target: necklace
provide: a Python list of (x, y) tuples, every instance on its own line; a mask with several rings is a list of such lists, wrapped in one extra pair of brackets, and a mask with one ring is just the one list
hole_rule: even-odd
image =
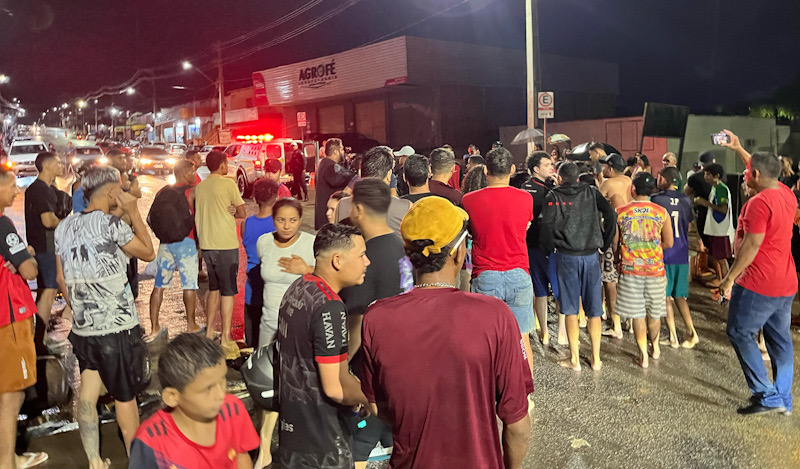
[(415, 283), (414, 288), (436, 288), (441, 287), (456, 288), (456, 286), (452, 284), (444, 282), (436, 282), (434, 283), (428, 283), (416, 284)]

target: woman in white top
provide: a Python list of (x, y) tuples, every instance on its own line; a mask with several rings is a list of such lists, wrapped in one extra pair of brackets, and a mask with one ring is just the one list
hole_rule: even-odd
[[(284, 295), (291, 284), (303, 275), (314, 271), (314, 256), (313, 247), (315, 235), (300, 231), (302, 215), (302, 205), (295, 198), (285, 198), (277, 200), (272, 209), (273, 219), (276, 231), (259, 237), (256, 246), (261, 265), (261, 275), (264, 281), (262, 314), (260, 324), (259, 347), (269, 344), (276, 339), (279, 309)], [(268, 466), (271, 462), (270, 445), (278, 414), (274, 412), (266, 412), (261, 431), (261, 451), (254, 467), (258, 469)]]
[(290, 285), (302, 275), (313, 272), (314, 256), (313, 251), (314, 235), (300, 231), (302, 208), (300, 202), (293, 198), (285, 198), (277, 201), (273, 207), (273, 220), (276, 228), (275, 232), (262, 235), (257, 242), (257, 250), (261, 265), (261, 276), (265, 283), (263, 294), (264, 304), (261, 317), (259, 347), (268, 344), (276, 338), (278, 314), (283, 296)]

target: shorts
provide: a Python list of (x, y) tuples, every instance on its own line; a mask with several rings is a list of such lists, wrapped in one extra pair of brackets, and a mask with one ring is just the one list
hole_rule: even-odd
[(554, 257), (555, 253), (551, 254), (549, 258), (541, 250), (534, 248), (528, 250), (530, 270), (534, 292), (534, 296), (538, 298), (548, 296), (548, 285), (552, 288), (554, 296), (558, 299), (558, 286), (554, 279), (556, 279), (556, 263), (551, 261), (550, 257)]
[(560, 297), (561, 313), (565, 315), (578, 315), (581, 303), (588, 318), (600, 317), (603, 315), (601, 272), (598, 254), (593, 254), (582, 256), (576, 256), (558, 253), (557, 262), (557, 275)]
[(667, 280), (666, 276), (656, 277), (651, 277), (632, 275), (622, 275), (618, 284), (617, 290), (616, 313), (623, 318), (643, 319), (646, 315), (656, 320), (666, 315), (666, 292)]
[(149, 354), (142, 338), (140, 326), (131, 329), (111, 334), (96, 336), (80, 336), (71, 331), (69, 338), (78, 361), (80, 371), (93, 370), (98, 372), (103, 383), (115, 400), (122, 402), (127, 402), (135, 398), (137, 394), (146, 389), (150, 381), (150, 365)]
[(3, 358), (0, 362), (0, 394), (16, 392), (20, 392), (36, 383), (37, 358), (34, 343), (34, 318), (30, 317), (24, 320), (12, 323), (6, 326), (0, 327), (0, 348)]
[(359, 419), (357, 414), (351, 412), (347, 419), (347, 424), (353, 439), (352, 449), (354, 462), (364, 462), (369, 460), (370, 453), (376, 446), (379, 441), (384, 448), (393, 447), (393, 440), (392, 429), (378, 417), (374, 416), (370, 416), (365, 419), (366, 426), (363, 428), (358, 428), (358, 423)]
[(708, 236), (708, 242), (707, 246), (708, 254), (715, 259), (720, 260), (732, 258), (732, 251), (729, 236)]
[(533, 309), (533, 288), (530, 274), (520, 267), (507, 271), (495, 271), (487, 270), (482, 272), (476, 277), (472, 279), (471, 288), (472, 293), (483, 294), (497, 298), (506, 303), (516, 318), (521, 332), (526, 333), (530, 332), (535, 327)]
[(239, 249), (232, 249), (230, 250), (203, 250), (202, 255), (206, 265), (209, 279), (209, 291), (220, 291), (220, 296), (234, 296), (238, 293), (237, 284), (239, 261)]
[(170, 286), (174, 271), (178, 270), (183, 290), (198, 290), (198, 261), (196, 244), (194, 240), (187, 237), (182, 241), (174, 243), (161, 243), (155, 260), (157, 267), (157, 272), (155, 278), (155, 288), (166, 288)]
[(58, 289), (57, 276), (56, 257), (54, 253), (37, 253), (34, 257), (38, 264), (37, 284), (37, 288), (42, 289)]
[(689, 276), (689, 264), (666, 264), (665, 267), (667, 280), (666, 297), (681, 298), (688, 298)]
[(614, 263), (614, 251), (612, 247), (610, 247), (601, 254), (602, 260), (602, 283), (617, 283), (619, 280), (619, 272)]

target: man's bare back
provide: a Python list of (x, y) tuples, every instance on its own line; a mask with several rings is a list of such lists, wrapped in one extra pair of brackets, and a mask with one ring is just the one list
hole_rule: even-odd
[(601, 193), (609, 202), (614, 209), (616, 209), (631, 202), (631, 195), (630, 190), (632, 182), (630, 177), (623, 175), (617, 175), (604, 180), (599, 189)]

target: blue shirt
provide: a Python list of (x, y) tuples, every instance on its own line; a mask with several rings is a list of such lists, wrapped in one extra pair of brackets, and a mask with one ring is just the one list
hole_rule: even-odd
[(673, 190), (666, 190), (651, 196), (651, 202), (655, 203), (665, 208), (672, 222), (674, 243), (672, 247), (668, 249), (664, 249), (664, 260), (665, 264), (688, 264), (689, 258), (689, 243), (688, 239), (689, 225), (693, 219), (692, 202), (688, 196), (681, 192)]
[(84, 191), (82, 186), (77, 189), (73, 192), (72, 207), (73, 213), (79, 213), (85, 211), (88, 206), (84, 199)]
[[(247, 272), (261, 263), (257, 251), (257, 242), (259, 237), (268, 233), (274, 232), (275, 228), (272, 215), (263, 218), (253, 215), (246, 219), (244, 230), (242, 234), (242, 243), (245, 249), (247, 257)], [(251, 304), (252, 288), (249, 279), (245, 286), (245, 304)]]

